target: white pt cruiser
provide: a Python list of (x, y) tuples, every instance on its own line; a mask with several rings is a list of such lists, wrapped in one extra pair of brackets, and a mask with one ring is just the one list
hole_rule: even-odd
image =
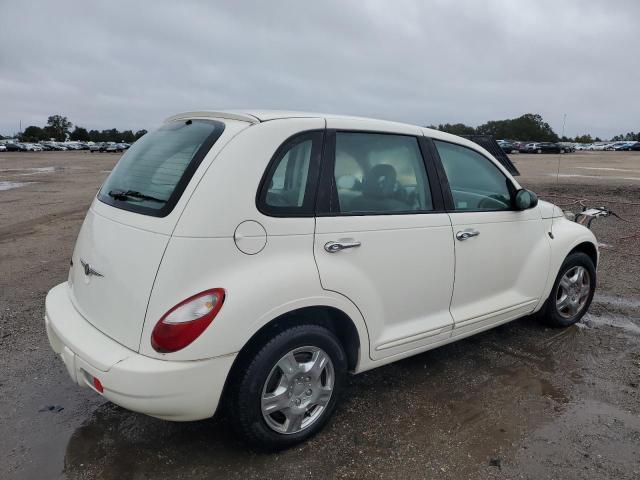
[(324, 426), (334, 411), (348, 372), (358, 373), (452, 342), (537, 311), (554, 326), (570, 326), (584, 315), (595, 291), (598, 245), (590, 230), (565, 218), (560, 208), (542, 201), (521, 186), (485, 149), (463, 138), (417, 126), (367, 119), (304, 112), (190, 112), (169, 118), (161, 128), (144, 136), (124, 154), (97, 194), (84, 221), (72, 257), (68, 281), (53, 288), (46, 297), (46, 328), (52, 348), (61, 358), (73, 380), (125, 408), (167, 420), (183, 421), (210, 418), (220, 407), (241, 436), (263, 448), (283, 448), (305, 440)]

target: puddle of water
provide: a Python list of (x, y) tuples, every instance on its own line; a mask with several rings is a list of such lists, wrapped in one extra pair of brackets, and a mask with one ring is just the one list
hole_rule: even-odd
[(32, 182), (22, 182), (4, 181), (0, 181), (0, 191), (5, 191), (17, 188), (23, 187), (29, 184), (34, 183)]
[(583, 178), (598, 179), (621, 180), (625, 180), (640, 181), (640, 177), (630, 177), (610, 176), (602, 177), (604, 176), (594, 175), (570, 174), (562, 174), (550, 173), (546, 176), (569, 178)]
[(578, 168), (586, 170), (607, 171), (611, 171), (630, 172), (636, 172), (636, 170), (618, 168), (608, 167), (576, 167)]
[[(54, 173), (57, 168), (52, 166), (50, 167), (36, 167), (17, 169), (0, 169), (0, 172), (13, 174), (16, 176), (28, 176), (40, 174)], [(14, 173), (12, 172), (24, 172), (22, 173)]]
[(587, 314), (578, 325), (582, 328), (590, 328), (604, 326), (619, 328), (625, 331), (636, 335), (640, 335), (640, 326), (626, 317), (615, 315), (598, 316), (591, 314)]
[(625, 308), (636, 309), (640, 309), (640, 299), (636, 299), (624, 297), (619, 297), (611, 295), (599, 293), (594, 296), (593, 302), (599, 304), (607, 304)]

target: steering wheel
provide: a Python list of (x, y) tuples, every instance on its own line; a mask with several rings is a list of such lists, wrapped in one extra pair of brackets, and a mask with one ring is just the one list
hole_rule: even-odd
[(498, 194), (494, 194), (483, 198), (478, 204), (478, 208), (483, 209), (490, 209), (498, 207), (501, 208), (508, 207), (508, 205), (501, 196), (497, 195)]

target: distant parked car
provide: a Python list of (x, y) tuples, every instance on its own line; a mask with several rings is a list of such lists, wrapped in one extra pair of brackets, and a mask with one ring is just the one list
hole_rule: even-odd
[(627, 141), (625, 142), (620, 142), (616, 144), (613, 146), (613, 150), (618, 151), (629, 151), (633, 145), (637, 143), (638, 142), (632, 141)]
[(509, 141), (502, 140), (497, 142), (502, 150), (506, 153), (509, 154), (514, 152), (518, 152), (519, 150), (518, 146), (513, 143)]
[(640, 142), (637, 142), (635, 143), (629, 147), (629, 150), (632, 151), (640, 151)]
[(534, 143), (527, 143), (521, 147), (520, 151), (522, 153), (535, 153), (538, 143), (532, 142)]
[(0, 152), (4, 152), (8, 150), (7, 149), (5, 145), (3, 144), (1, 145), (0, 146)]
[(89, 150), (91, 153), (98, 152), (102, 151), (101, 148), (103, 144), (101, 143), (94, 143), (89, 146)]
[(5, 146), (7, 151), (22, 151), (19, 144), (15, 143), (7, 143)]
[(100, 150), (109, 153), (120, 152), (124, 151), (125, 148), (121, 145), (113, 142), (109, 142), (105, 144), (104, 148)]

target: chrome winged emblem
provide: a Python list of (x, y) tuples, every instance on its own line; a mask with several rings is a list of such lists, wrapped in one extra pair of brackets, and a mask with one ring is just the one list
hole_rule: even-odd
[(82, 259), (80, 259), (81, 264), (83, 268), (84, 272), (86, 276), (92, 276), (103, 277), (103, 274), (102, 274), (96, 270), (87, 262), (86, 262)]

